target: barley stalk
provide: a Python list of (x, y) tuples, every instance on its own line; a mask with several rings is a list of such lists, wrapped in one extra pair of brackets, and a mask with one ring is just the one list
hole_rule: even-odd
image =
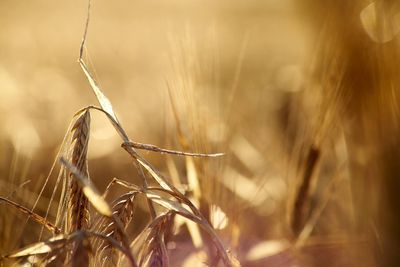
[[(67, 226), (67, 232), (70, 233), (80, 229), (88, 229), (89, 225), (89, 219), (88, 200), (76, 180), (71, 177), (75, 174), (69, 173), (70, 180), (69, 183), (68, 209)], [(72, 152), (72, 164), (83, 174), (88, 178), (87, 157), (88, 143), (89, 139), (90, 125), (90, 114), (87, 109), (76, 121), (71, 131), (73, 135), (72, 140), (73, 145)]]
[(148, 234), (145, 239), (141, 250), (139, 256), (139, 266), (160, 267), (169, 267), (169, 259), (167, 250), (165, 244), (165, 232), (168, 228), (168, 226), (173, 218), (174, 212), (169, 212), (161, 215), (155, 219), (153, 221), (149, 226), (148, 230), (149, 230)]
[[(119, 219), (123, 228), (126, 228), (131, 221), (133, 217), (135, 209), (135, 204), (134, 202), (137, 192), (129, 192), (124, 194), (119, 197), (114, 201), (112, 209), (114, 218)], [(98, 260), (102, 266), (117, 266), (120, 259), (117, 250), (111, 245), (103, 240), (102, 240), (97, 244), (97, 250)], [(104, 235), (105, 236), (112, 238), (118, 242), (123, 243), (123, 235), (116, 224), (115, 219), (111, 218), (103, 217), (96, 225), (95, 230)]]

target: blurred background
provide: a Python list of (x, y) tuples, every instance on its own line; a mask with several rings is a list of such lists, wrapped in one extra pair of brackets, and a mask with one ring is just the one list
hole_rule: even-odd
[[(173, 149), (212, 153), (223, 152), (227, 155), (217, 159), (195, 159), (191, 163), (184, 159), (147, 152), (141, 153), (161, 171), (188, 189), (218, 230), (225, 243), (245, 266), (396, 266), (400, 250), (399, 211), (396, 204), (399, 187), (397, 160), (400, 153), (398, 138), (399, 51), (400, 7), (395, 1), (378, 1), (256, 0), (214, 1), (180, 0), (114, 1), (94, 0), (92, 4), (85, 59), (104, 92), (109, 97), (123, 126), (133, 140)], [(1, 0), (0, 5), (0, 159), (0, 195), (28, 207), (32, 206), (52, 165), (75, 112), (88, 105), (98, 104), (77, 61), (86, 15), (87, 1), (38, 1)], [(89, 148), (89, 171), (94, 184), (102, 191), (114, 176), (134, 183), (140, 181), (128, 155), (120, 147), (121, 141), (106, 118), (98, 112), (92, 112), (91, 138)], [(13, 223), (21, 221), (24, 217), (0, 203), (1, 255), (37, 239), (35, 233), (18, 233), (18, 238), (13, 238)], [(171, 248), (173, 266), (193, 266), (196, 258), (182, 241)], [(38, 214), (46, 211), (55, 179), (51, 179), (37, 208)], [(132, 231), (146, 225), (145, 211), (142, 207), (143, 220), (139, 221)]]

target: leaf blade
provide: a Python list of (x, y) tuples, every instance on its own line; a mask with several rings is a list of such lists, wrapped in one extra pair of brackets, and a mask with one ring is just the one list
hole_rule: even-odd
[(89, 180), (78, 171), (77, 168), (67, 161), (62, 157), (61, 156), (60, 162), (72, 173), (73, 173), (75, 178), (77, 179), (78, 183), (82, 188), (82, 190), (85, 195), (96, 210), (101, 214), (105, 216), (110, 217), (112, 216), (112, 212), (111, 208), (98, 191), (94, 186), (93, 184), (89, 183)]

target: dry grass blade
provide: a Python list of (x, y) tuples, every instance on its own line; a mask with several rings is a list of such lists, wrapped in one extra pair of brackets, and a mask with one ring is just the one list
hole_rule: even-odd
[[(126, 228), (133, 218), (135, 209), (135, 202), (134, 202), (137, 192), (129, 192), (117, 198), (113, 203), (112, 209), (114, 217), (118, 218), (123, 228), (126, 229)], [(102, 266), (117, 266), (120, 259), (118, 253), (114, 247), (106, 241), (98, 239), (96, 244), (97, 258), (97, 262), (100, 262)], [(105, 236), (112, 238), (118, 242), (122, 244), (124, 233), (121, 233), (115, 221), (108, 217), (104, 217), (100, 220), (99, 220), (94, 230), (100, 233)]]
[(156, 181), (165, 191), (166, 192), (170, 194), (176, 198), (181, 200), (186, 204), (187, 204), (194, 214), (199, 215), (200, 215), (200, 213), (194, 205), (174, 186), (166, 179), (150, 164), (143, 158), (141, 157), (128, 147), (123, 146), (130, 154), (136, 160), (140, 163), (140, 165), (144, 167)]
[(101, 90), (96, 81), (91, 74), (85, 63), (83, 59), (83, 52), (86, 41), (86, 39), (90, 18), (91, 1), (88, 0), (88, 5), (86, 21), (84, 32), (80, 48), (79, 59), (79, 63), (86, 77), (102, 108), (102, 111), (104, 111), (110, 119), (113, 125), (117, 130), (121, 137), (125, 142), (129, 140), (128, 136), (120, 125), (113, 109), (112, 105), (110, 101)]
[(63, 158), (60, 159), (60, 160), (62, 164), (66, 166), (66, 167), (70, 172), (74, 174), (74, 176), (78, 182), (79, 186), (81, 187), (83, 192), (95, 209), (101, 214), (105, 216), (110, 217), (112, 216), (112, 212), (110, 207), (108, 204), (102, 197), (98, 192), (98, 191), (93, 185), (89, 183), (88, 178), (82, 175), (77, 168)]
[(157, 182), (161, 187), (167, 190), (180, 193), (179, 192), (175, 187), (160, 175), (158, 173), (155, 169), (144, 160), (140, 159), (137, 159), (137, 160), (151, 175)]
[(118, 122), (117, 118), (114, 112), (110, 101), (109, 100), (103, 93), (100, 89), (95, 80), (94, 80), (87, 67), (83, 60), (83, 54), (84, 48), (86, 41), (87, 33), (90, 19), (91, 1), (92, 0), (88, 0), (87, 15), (82, 39), (79, 52), (79, 61), (80, 65), (86, 76), (96, 96), (99, 101), (102, 108), (117, 122)]
[(157, 194), (150, 192), (146, 192), (146, 196), (152, 201), (164, 207), (169, 210), (175, 211), (183, 216), (195, 221), (200, 221), (201, 219), (194, 215), (190, 211), (183, 207), (181, 203), (164, 198)]
[(25, 207), (6, 198), (0, 197), (0, 200), (5, 202), (10, 205), (16, 208), (23, 213), (26, 214), (34, 220), (40, 224), (44, 226), (50, 231), (55, 234), (57, 234), (61, 233), (61, 230), (56, 226), (52, 223), (50, 222), (46, 219), (39, 215), (34, 212), (33, 212)]
[(162, 153), (177, 155), (183, 156), (202, 157), (218, 157), (226, 155), (223, 153), (215, 153), (211, 154), (199, 153), (195, 153), (179, 151), (167, 149), (160, 148), (154, 145), (140, 143), (131, 141), (126, 143), (123, 145), (130, 146), (131, 146), (137, 149), (139, 149)]
[[(89, 220), (88, 199), (84, 194), (76, 179), (73, 179), (74, 174), (70, 173), (68, 205), (67, 231), (71, 233), (76, 230), (83, 229), (88, 229), (89, 224)], [(77, 120), (73, 126), (71, 131), (73, 135), (72, 140), (73, 144), (72, 155), (72, 163), (77, 169), (81, 173), (88, 178), (87, 161), (87, 156), (90, 127), (90, 114), (88, 110), (85, 110)]]
[(80, 47), (79, 54), (79, 59), (82, 59), (84, 49), (86, 40), (87, 33), (88, 29), (88, 25), (90, 20), (91, 0), (88, 0), (87, 14), (86, 21), (84, 29), (84, 31)]
[(83, 231), (77, 231), (68, 236), (61, 234), (43, 242), (35, 243), (25, 248), (19, 250), (9, 255), (5, 256), (5, 258), (18, 258), (32, 256), (37, 256), (38, 261), (47, 266), (59, 266), (64, 265), (67, 253), (72, 250), (72, 255), (69, 260), (72, 266), (88, 266), (89, 260), (89, 244), (88, 235)]
[(117, 118), (115, 114), (110, 101), (104, 94), (100, 89), (96, 82), (91, 75), (87, 67), (82, 59), (79, 60), (82, 69), (84, 72), (97, 98), (98, 99), (101, 106), (116, 122), (118, 122)]
[(116, 178), (113, 178), (112, 180), (107, 186), (103, 194), (104, 199), (107, 195), (110, 189), (113, 185), (120, 185), (131, 190), (131, 192), (138, 192), (136, 193), (142, 192), (142, 189), (138, 186), (134, 184), (128, 182), (124, 180)]
[(32, 255), (36, 255), (41, 254), (48, 253), (63, 246), (68, 242), (68, 238), (65, 235), (61, 234), (49, 239), (48, 241), (36, 243), (29, 246), (25, 248), (23, 248), (9, 255), (5, 256), (7, 258), (13, 258), (24, 257)]

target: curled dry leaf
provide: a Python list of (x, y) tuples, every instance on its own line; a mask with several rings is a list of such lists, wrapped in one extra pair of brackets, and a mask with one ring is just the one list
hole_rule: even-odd
[(80, 58), (79, 62), (82, 69), (91, 86), (91, 87), (97, 98), (102, 108), (117, 122), (118, 122), (117, 118), (114, 112), (112, 105), (110, 101), (104, 94), (97, 84), (97, 83), (93, 78), (83, 60), (81, 59)]
[(129, 142), (129, 138), (119, 122), (110, 101), (105, 95), (100, 88), (88, 69), (81, 57), (79, 61), (81, 67), (84, 73), (90, 84), (92, 89), (96, 96), (100, 104), (102, 109), (101, 110), (105, 113), (120, 136), (124, 141), (125, 142)]

